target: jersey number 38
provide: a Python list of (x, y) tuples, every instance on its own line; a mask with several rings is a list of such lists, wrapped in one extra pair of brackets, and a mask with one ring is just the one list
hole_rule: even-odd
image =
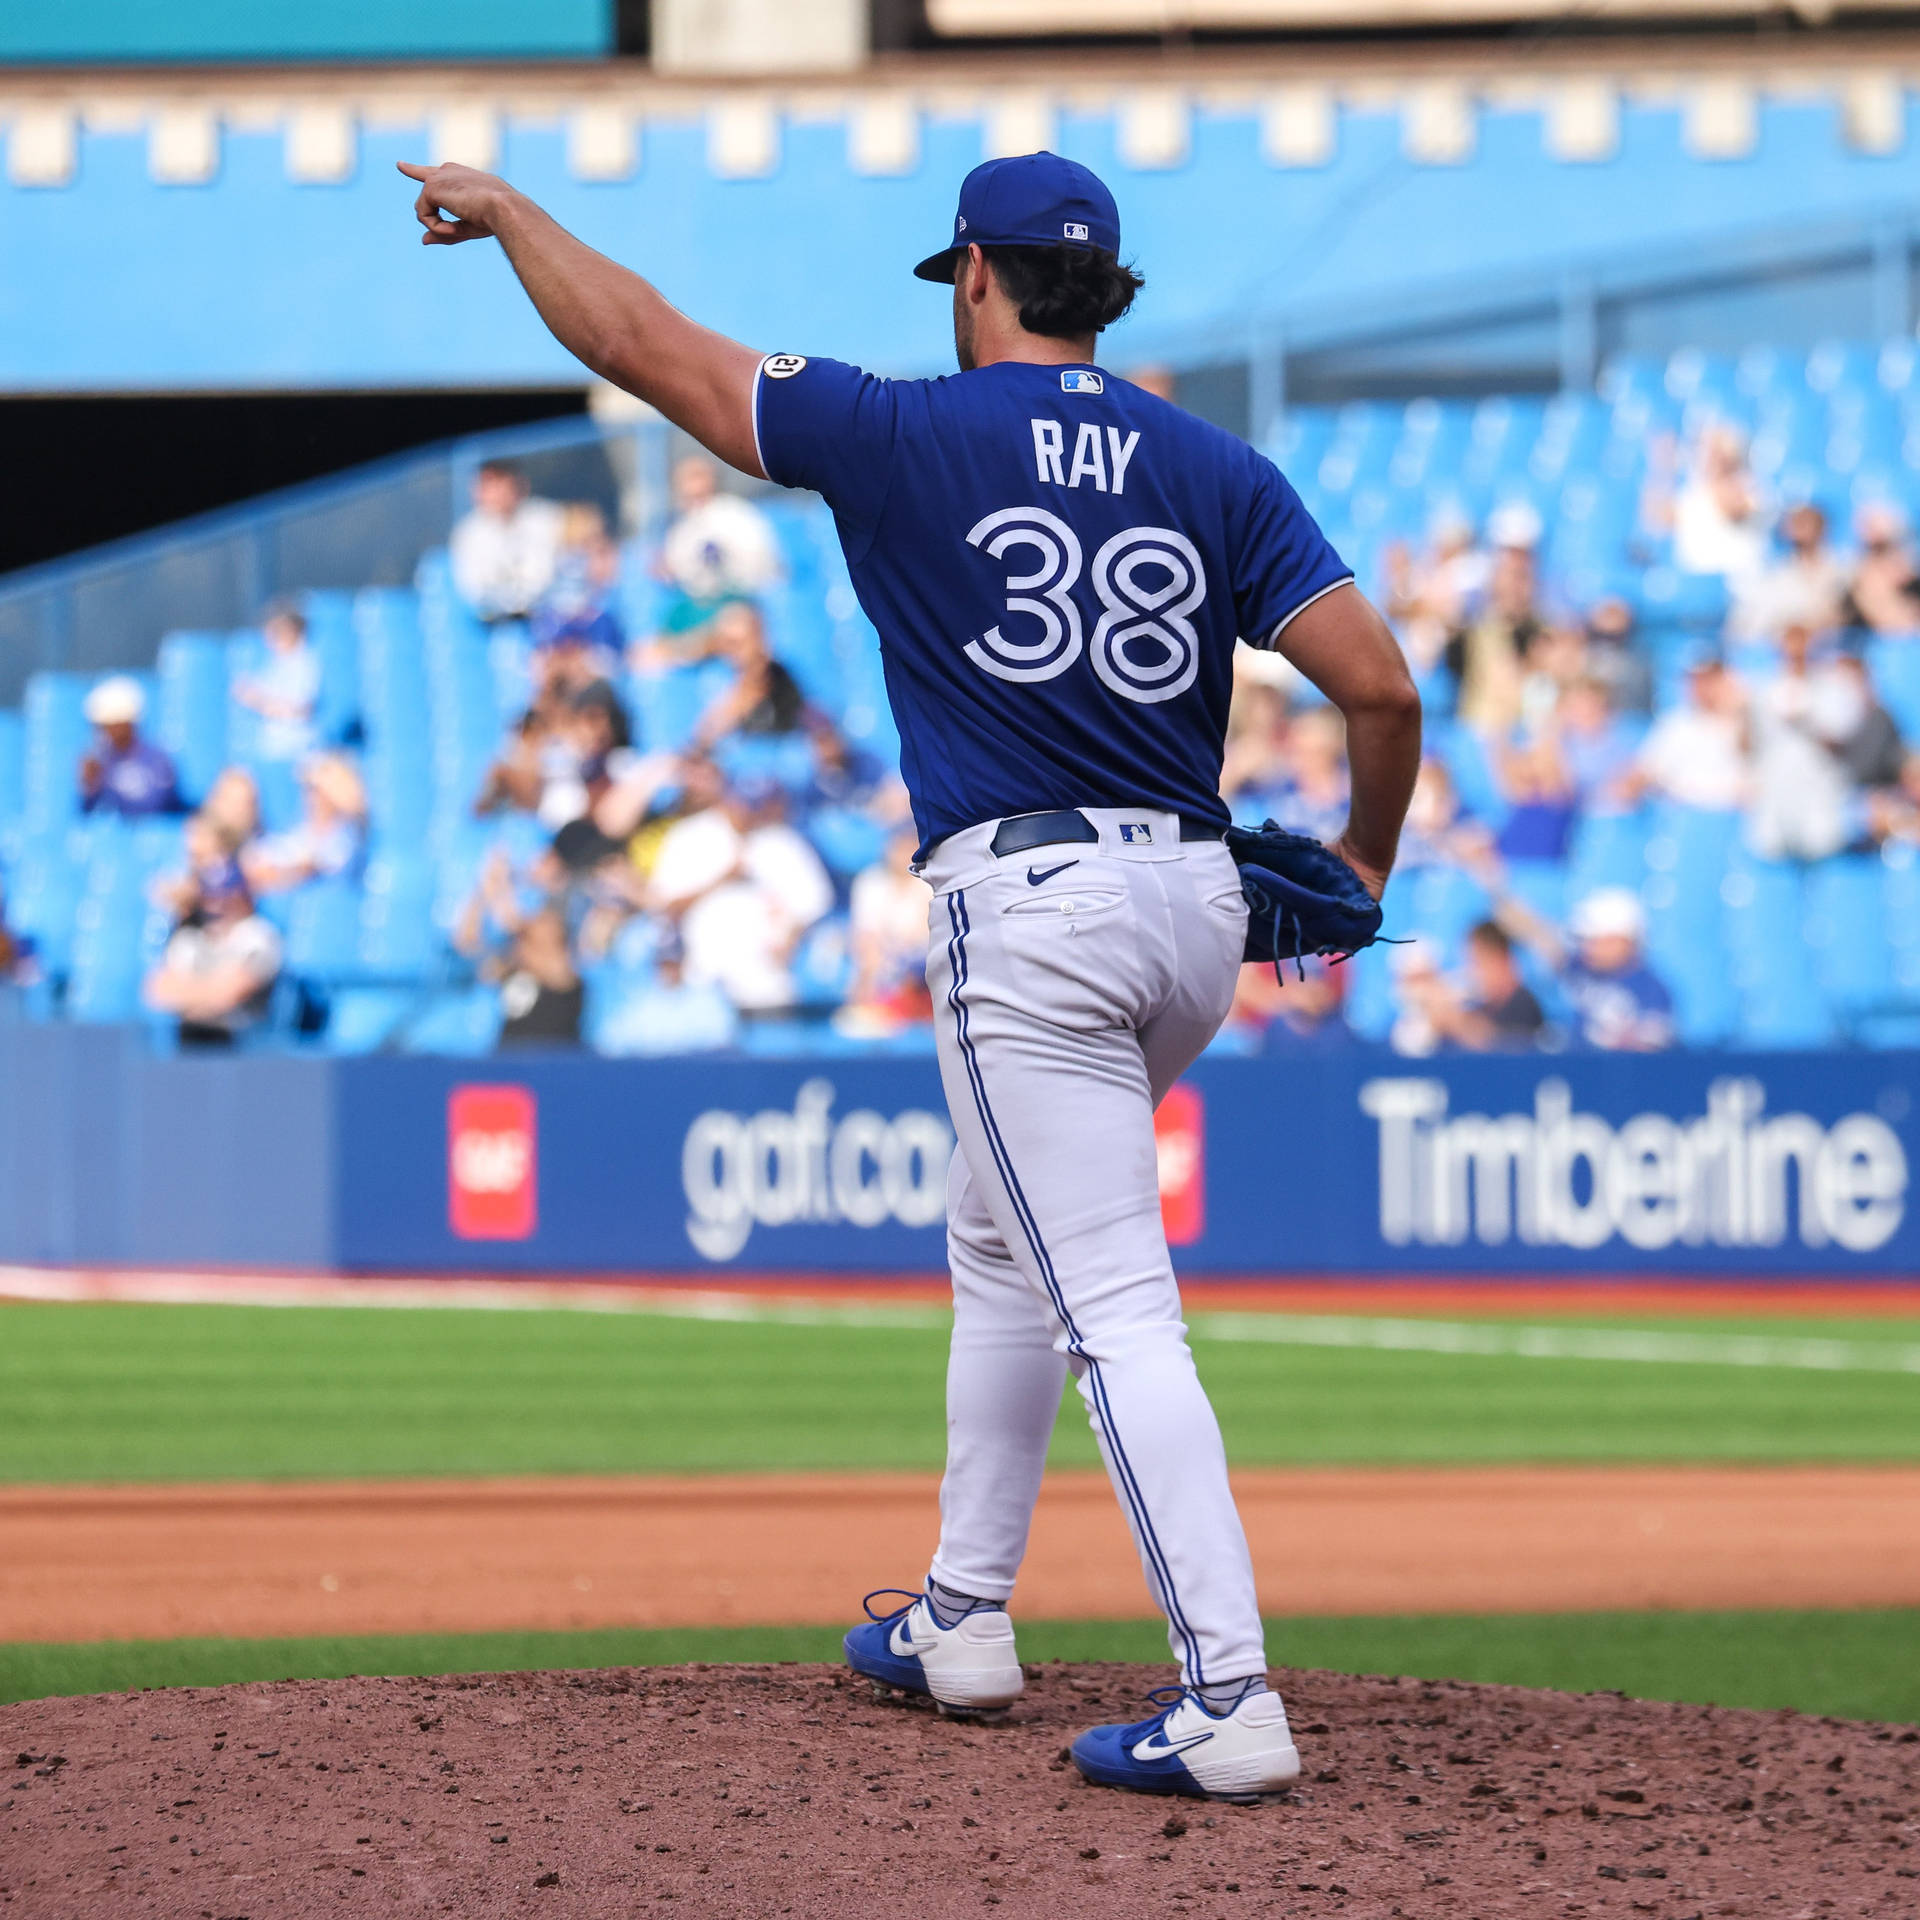
[(1045, 508), (1018, 505), (982, 517), (966, 535), (968, 544), (1000, 560), (1018, 547), (1038, 556), (1033, 572), (1009, 574), (1006, 583), (1006, 611), (1030, 616), (1040, 624), (1038, 638), (1010, 640), (997, 623), (965, 647), (966, 656), (985, 672), (1010, 682), (1047, 681), (1067, 671), (1087, 651), (1095, 675), (1116, 695), (1139, 703), (1155, 703), (1173, 698), (1192, 686), (1198, 672), (1199, 640), (1190, 617), (1206, 598), (1207, 584), (1200, 555), (1183, 533), (1151, 525), (1128, 528), (1107, 539), (1094, 556), (1089, 580), (1101, 610), (1090, 640), (1084, 636), (1081, 610), (1072, 593), (1083, 571), (1083, 550), (1074, 529)]

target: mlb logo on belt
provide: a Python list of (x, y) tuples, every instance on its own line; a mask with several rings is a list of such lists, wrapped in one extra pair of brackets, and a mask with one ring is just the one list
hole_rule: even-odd
[(1204, 1106), (1196, 1088), (1182, 1082), (1171, 1088), (1155, 1113), (1154, 1124), (1159, 1191), (1165, 1234), (1170, 1246), (1190, 1245), (1203, 1237), (1205, 1222)]
[(468, 1085), (453, 1088), (448, 1099), (449, 1228), (459, 1238), (481, 1240), (521, 1240), (531, 1237), (537, 1225), (537, 1108), (532, 1091), (516, 1085)]
[(1118, 824), (1118, 831), (1123, 844), (1135, 845), (1152, 844), (1151, 824), (1143, 822), (1124, 822)]

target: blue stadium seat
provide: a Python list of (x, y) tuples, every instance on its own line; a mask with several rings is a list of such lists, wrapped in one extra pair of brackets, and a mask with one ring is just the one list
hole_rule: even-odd
[(731, 670), (723, 662), (711, 661), (695, 665), (676, 667), (661, 673), (631, 676), (628, 683), (630, 705), (638, 717), (642, 738), (648, 750), (678, 751), (686, 745), (700, 716), (731, 681)]
[(1541, 859), (1514, 859), (1506, 863), (1506, 885), (1511, 894), (1534, 913), (1552, 925), (1565, 920), (1571, 899), (1568, 869), (1565, 863)]
[(772, 780), (794, 796), (805, 792), (813, 780), (814, 764), (811, 742), (804, 734), (774, 736), (734, 735), (718, 744), (714, 757), (732, 781)]
[(1920, 857), (1911, 845), (1891, 842), (1883, 852), (1882, 900), (1888, 941), (1895, 949), (1920, 953)]
[(423, 737), (430, 717), (424, 643), (420, 628), (417, 597), (409, 590), (381, 588), (361, 590), (354, 598), (353, 621), (358, 644), (362, 712), (370, 752), (395, 744), (411, 747)]
[(884, 852), (887, 835), (884, 829), (863, 813), (846, 808), (824, 808), (815, 812), (807, 822), (808, 836), (833, 874), (847, 880), (879, 860)]
[(1816, 976), (1835, 1016), (1845, 1024), (1885, 1004), (1893, 994), (1893, 949), (1889, 941), (1885, 893), (1885, 871), (1878, 857), (1841, 857), (1821, 863), (1806, 875), (1803, 935), (1813, 953)]
[(349, 744), (357, 738), (360, 729), (359, 648), (353, 622), (353, 596), (342, 589), (312, 590), (301, 598), (309, 629), (309, 643), (315, 650), (321, 666), (321, 686), (314, 724), (323, 745)]
[(1759, 1047), (1796, 1048), (1826, 1044), (1835, 1036), (1835, 1022), (1805, 937), (1804, 876), (1796, 866), (1742, 857), (1731, 867), (1722, 888), (1734, 982), (1739, 998), (1738, 1034), (1745, 1043)]
[(140, 989), (147, 959), (145, 934), (151, 911), (138, 892), (111, 891), (87, 892), (75, 912), (70, 974), (64, 1006), (69, 1017), (88, 1023), (123, 1022), (137, 1017), (140, 1007)]
[(10, 825), (21, 818), (25, 809), (26, 732), (23, 714), (16, 710), (0, 710), (0, 826)]
[(852, 984), (853, 968), (849, 927), (845, 914), (833, 913), (814, 925), (803, 937), (791, 967), (799, 1002), (807, 1006), (833, 1007), (842, 1002)]
[(72, 819), (78, 812), (78, 766), (93, 736), (82, 710), (89, 682), (85, 676), (68, 673), (35, 673), (27, 682), (23, 703), (24, 745), (23, 790), (25, 819), (36, 828), (48, 828)]
[(1646, 853), (1651, 821), (1643, 808), (1618, 814), (1587, 814), (1576, 826), (1569, 852), (1567, 883), (1568, 898), (1576, 899), (1601, 887), (1620, 886), (1638, 891), (1646, 877)]
[(360, 889), (351, 883), (333, 878), (312, 881), (292, 892), (287, 910), (286, 962), (289, 972), (322, 981), (348, 977), (357, 969), (361, 904)]
[[(1345, 979), (1344, 1019), (1355, 1034), (1367, 1041), (1383, 1042), (1392, 1028), (1395, 1016), (1390, 948), (1376, 946), (1360, 952), (1342, 968)], [(1387, 924), (1397, 932), (1404, 930), (1402, 921), (1389, 900)]]
[(498, 993), (490, 987), (479, 986), (433, 994), (418, 1011), (409, 1017), (395, 1038), (402, 1052), (475, 1057), (490, 1053), (496, 1044), (501, 1020)]
[(194, 802), (203, 798), (228, 759), (228, 659), (226, 638), (213, 633), (171, 633), (160, 642), (157, 664), (158, 689), (154, 719), (154, 736), (175, 760), (183, 793)]
[(1726, 621), (1730, 601), (1725, 581), (1719, 575), (1689, 574), (1667, 567), (1651, 568), (1643, 580), (1641, 601), (1643, 616), (1650, 624), (1666, 625), (1717, 634)]
[(344, 1055), (360, 1055), (379, 1051), (390, 1041), (411, 1009), (417, 1004), (418, 995), (406, 988), (345, 988), (331, 995), (322, 1044), (326, 1052)]
[(433, 919), (435, 869), (427, 855), (412, 850), (377, 848), (367, 864), (361, 905), (357, 960), (365, 974), (382, 979), (425, 980), (431, 975), (439, 956), (439, 943)]
[(1394, 890), (1402, 896), (1392, 904), (1395, 919), (1402, 922), (1406, 931), (1427, 935), (1450, 955), (1468, 928), (1489, 913), (1492, 903), (1485, 889), (1465, 872), (1452, 867), (1433, 866), (1414, 869), (1397, 877)]

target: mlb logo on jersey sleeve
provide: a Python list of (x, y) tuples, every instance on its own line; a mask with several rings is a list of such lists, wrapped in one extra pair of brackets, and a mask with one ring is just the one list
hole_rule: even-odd
[(1061, 373), (1060, 380), (1062, 391), (1067, 393), (1104, 394), (1104, 379), (1099, 373), (1079, 370), (1066, 370)]

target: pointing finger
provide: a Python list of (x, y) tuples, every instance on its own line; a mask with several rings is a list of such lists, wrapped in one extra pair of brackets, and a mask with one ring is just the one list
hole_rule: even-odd
[(425, 181), (430, 170), (427, 166), (415, 163), (397, 162), (397, 171), (414, 180)]

